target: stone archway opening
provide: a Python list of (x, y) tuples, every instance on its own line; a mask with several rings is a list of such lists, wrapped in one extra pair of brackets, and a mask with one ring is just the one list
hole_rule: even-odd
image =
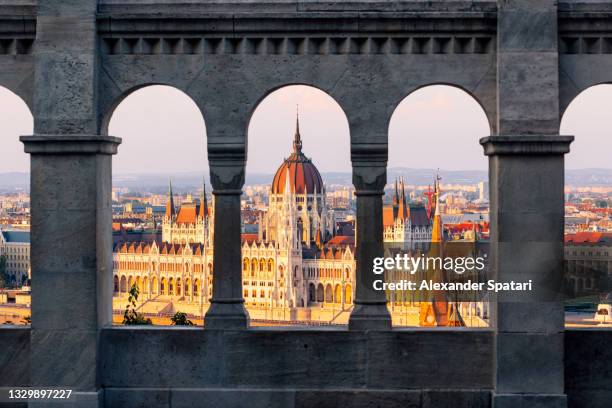
[[(0, 130), (2, 134), (1, 141), (0, 174), (0, 231), (0, 292), (7, 290), (15, 291), (24, 304), (30, 305), (32, 301), (32, 293), (30, 289), (31, 272), (30, 263), (31, 254), (30, 247), (30, 164), (29, 155), (24, 152), (24, 147), (18, 138), (23, 135), (32, 135), (34, 123), (32, 114), (26, 102), (19, 96), (7, 88), (0, 86)], [(5, 304), (6, 315), (24, 315), (23, 309), (13, 309), (13, 305)], [(32, 318), (22, 319), (1, 318), (0, 323), (10, 320), (14, 324), (20, 324), (29, 325)], [(31, 316), (29, 309), (26, 313)]]
[(566, 296), (565, 311), (565, 327), (589, 326), (593, 319), (598, 320), (592, 313), (581, 313), (581, 307), (597, 310), (599, 305), (609, 302), (612, 298), (612, 196), (612, 163), (609, 158), (612, 146), (610, 109), (612, 105), (612, 84), (598, 84), (585, 89), (574, 98), (563, 113), (560, 124), (560, 134), (575, 136), (569, 154), (565, 154), (564, 219), (564, 292)]
[[(398, 104), (389, 121), (387, 183), (383, 200), (383, 237), (385, 252), (406, 255), (411, 258), (427, 257), (436, 258), (454, 248), (461, 250), (453, 256), (475, 258), (488, 256), (489, 225), (488, 160), (483, 154), (479, 139), (490, 135), (491, 125), (481, 104), (471, 94), (456, 86), (434, 84), (415, 89)], [(486, 327), (491, 324), (483, 319), (461, 316), (463, 303), (476, 303), (484, 301), (477, 293), (465, 293), (460, 300), (451, 293), (440, 293), (436, 303), (445, 306), (438, 309), (425, 307), (431, 300), (425, 291), (395, 290), (386, 292), (389, 308), (394, 326), (420, 326), (427, 310), (437, 310), (437, 325), (444, 326), (452, 321), (461, 326)], [(401, 269), (387, 270), (384, 274), (386, 282), (413, 281), (418, 285), (434, 276), (437, 280), (448, 281), (459, 279), (463, 276), (451, 271), (436, 275), (432, 268), (421, 268), (415, 275)], [(485, 278), (485, 271), (474, 270), (469, 271), (471, 278), (479, 281)]]
[[(206, 141), (206, 128), (201, 110), (195, 100), (179, 89), (164, 85), (149, 85), (131, 90), (122, 95), (103, 120), (103, 133), (119, 136), (123, 140), (118, 154), (113, 157), (113, 243), (126, 242), (131, 250), (126, 254), (113, 253), (113, 257), (140, 258), (138, 262), (132, 262), (135, 274), (154, 281), (152, 294), (161, 293), (178, 310), (184, 309), (183, 304), (190, 301), (200, 302), (201, 298), (194, 299), (192, 287), (188, 298), (184, 282), (206, 281), (212, 271), (190, 269), (189, 264), (202, 264), (212, 260), (212, 248), (209, 241), (213, 229)], [(154, 297), (144, 296), (143, 310), (154, 312), (160, 308)], [(164, 325), (164, 316), (154, 320)], [(120, 268), (127, 263), (115, 262)], [(203, 314), (207, 308), (196, 308)], [(162, 282), (159, 290), (156, 282)]]
[[(341, 269), (347, 261), (354, 271), (354, 259), (342, 260), (339, 255), (347, 246), (354, 245), (354, 226), (355, 210), (351, 171), (349, 126), (345, 112), (334, 98), (322, 90), (310, 85), (288, 85), (272, 90), (255, 104), (248, 125), (248, 154), (242, 211), (243, 239), (248, 239), (249, 247), (243, 246), (243, 257), (248, 258), (263, 250), (272, 251), (267, 265), (258, 265), (258, 269), (266, 268), (272, 274), (259, 274), (254, 278), (243, 274), (243, 293), (250, 293), (262, 286), (276, 286), (279, 290), (263, 292), (267, 298), (247, 299), (246, 305), (252, 319), (269, 315), (269, 305), (273, 304), (275, 317), (295, 315), (306, 324), (329, 321), (333, 315), (333, 288), (325, 292), (325, 287), (332, 288), (342, 280), (325, 274), (324, 265), (335, 265)], [(316, 303), (314, 310), (297, 313), (294, 309), (305, 299), (306, 307)], [(317, 286), (321, 281), (323, 291), (319, 297)], [(348, 314), (335, 322), (348, 321)], [(346, 228), (339, 228), (339, 224), (346, 224)], [(301, 269), (310, 273), (298, 273)]]

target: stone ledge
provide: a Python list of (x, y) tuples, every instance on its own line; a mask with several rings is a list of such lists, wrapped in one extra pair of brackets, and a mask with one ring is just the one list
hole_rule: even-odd
[(26, 153), (35, 154), (65, 155), (76, 154), (106, 154), (113, 155), (117, 153), (117, 148), (123, 139), (110, 136), (88, 135), (77, 134), (79, 135), (41, 135), (21, 136), (20, 141), (24, 144)]
[(493, 394), (492, 403), (492, 408), (567, 408), (567, 396), (563, 394)]
[(574, 139), (574, 136), (542, 135), (505, 135), (501, 136), (489, 136), (480, 139), (480, 143), (484, 149), (484, 154), (488, 156), (503, 155), (562, 155), (570, 152), (569, 146)]

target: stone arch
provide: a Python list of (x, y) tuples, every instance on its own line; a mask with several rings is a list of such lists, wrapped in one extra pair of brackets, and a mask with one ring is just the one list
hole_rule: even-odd
[(150, 291), (150, 285), (149, 278), (145, 276), (143, 279), (142, 284), (143, 285), (142, 289), (142, 293), (148, 294)]
[(317, 285), (316, 298), (316, 302), (320, 303), (324, 302), (324, 287), (322, 283), (320, 283)]
[[(267, 143), (278, 144), (278, 138), (274, 139), (276, 132), (262, 132), (258, 133), (257, 143), (250, 143), (251, 136), (256, 132), (257, 127), (267, 122), (265, 113), (269, 102), (281, 95), (290, 95), (298, 100), (315, 97), (318, 103), (326, 105), (326, 115), (333, 114), (343, 118), (341, 129), (329, 127), (330, 134), (314, 134), (309, 132), (305, 141), (304, 152), (308, 157), (315, 155), (313, 162), (337, 162), (339, 157), (346, 160), (348, 169), (350, 165), (350, 132), (348, 115), (336, 95), (332, 94), (333, 88), (320, 86), (320, 84), (301, 81), (278, 83), (265, 89), (258, 98), (253, 100), (248, 109), (246, 127), (246, 143), (249, 147), (247, 159), (247, 173), (254, 162), (269, 161), (269, 149), (265, 149)], [(286, 103), (290, 110), (280, 113), (286, 121), (290, 122), (290, 128), (287, 132), (286, 146), (287, 152), (291, 152), (291, 140), (294, 134), (295, 110), (293, 103)], [(337, 136), (339, 133), (347, 133), (345, 138), (336, 138), (342, 146), (340, 151), (336, 148), (330, 149), (317, 149), (316, 147), (326, 140), (329, 144), (330, 137)], [(300, 112), (302, 134), (304, 129), (303, 125), (308, 122), (309, 103), (303, 103)], [(280, 165), (284, 156), (280, 153), (276, 164)]]
[(168, 286), (167, 281), (165, 277), (162, 277), (161, 280), (160, 293), (163, 295), (167, 295), (168, 293)]
[(569, 154), (565, 155), (565, 162), (566, 168), (604, 168), (609, 166), (609, 154), (607, 150), (600, 147), (610, 142), (610, 134), (609, 130), (612, 122), (609, 112), (612, 107), (612, 83), (600, 83), (588, 87), (582, 90), (569, 101), (561, 116), (560, 123), (560, 135), (573, 135), (576, 139), (572, 142)]
[(176, 280), (176, 282), (175, 295), (179, 296), (183, 295), (182, 294), (181, 278), (179, 276)]
[[(0, 99), (4, 102), (0, 114), (0, 127), (2, 130), (2, 136), (7, 136), (2, 138), (2, 159), (11, 158), (7, 160), (0, 161), (0, 173), (7, 172), (30, 172), (30, 166), (29, 155), (25, 153), (23, 145), (18, 138), (23, 135), (30, 135), (34, 133), (34, 120), (28, 97), (32, 96), (24, 93), (24, 89), (19, 86), (14, 87), (3, 81), (0, 85)], [(33, 81), (25, 81), (24, 83), (33, 83)]]
[(274, 269), (274, 260), (271, 258), (269, 258), (268, 261), (267, 270), (268, 272), (272, 272)]
[(325, 288), (325, 303), (333, 303), (333, 289), (331, 284), (327, 284)]
[(119, 285), (119, 279), (117, 275), (114, 275), (113, 280), (113, 288), (114, 293), (118, 293), (120, 288)]
[(168, 294), (171, 295), (175, 295), (175, 281), (173, 277), (170, 277), (168, 281)]
[(243, 272), (248, 272), (249, 268), (250, 262), (248, 257), (244, 257), (246, 258), (243, 258)]
[(100, 133), (103, 135), (109, 135), (109, 127), (112, 117), (115, 113), (121, 104), (134, 95), (144, 92), (155, 87), (159, 88), (161, 87), (178, 92), (190, 100), (197, 109), (202, 118), (206, 117), (202, 104), (198, 103), (198, 98), (190, 94), (189, 90), (184, 88), (177, 84), (173, 84), (169, 82), (153, 81), (129, 85), (122, 90), (116, 91), (116, 87), (112, 87), (113, 95), (104, 95), (107, 97), (102, 99), (99, 107), (102, 114), (100, 121)]
[(474, 102), (479, 106), (488, 126), (488, 133), (476, 136), (474, 140), (476, 144), (481, 137), (487, 136), (495, 133), (496, 129), (496, 100), (486, 100), (485, 94), (478, 94), (464, 85), (447, 81), (433, 81), (428, 83), (422, 83), (405, 90), (402, 94), (398, 94), (396, 98), (390, 106), (390, 110), (387, 114), (386, 123), (390, 124), (399, 107), (410, 98), (420, 93), (429, 88), (436, 87), (443, 87), (456, 90), (469, 97), (469, 99), (465, 99), (466, 103)]
[[(449, 156), (458, 151), (464, 156), (478, 160), (481, 168), (488, 168), (486, 156), (482, 155), (482, 148), (479, 142), (480, 137), (489, 136), (493, 130), (492, 122), (481, 102), (468, 90), (456, 85), (448, 83), (433, 83), (416, 87), (398, 101), (388, 121), (388, 167), (400, 167), (406, 165), (405, 146), (409, 143), (413, 145), (420, 145), (425, 139), (430, 143), (442, 143), (437, 137), (448, 137), (450, 123), (456, 123), (454, 131), (458, 137), (444, 139), (444, 150), (439, 152), (441, 157), (445, 154)], [(417, 160), (443, 160), (443, 158), (423, 155), (424, 159), (414, 158), (417, 167), (440, 167), (440, 162), (423, 164)], [(444, 121), (436, 121), (431, 119), (444, 113)], [(464, 115), (468, 115), (475, 120), (466, 121)], [(404, 136), (408, 132), (412, 132), (413, 136), (409, 138)], [(472, 163), (462, 163), (467, 166)]]
[(129, 275), (127, 284), (128, 288), (128, 291), (130, 291), (135, 282), (134, 277)]

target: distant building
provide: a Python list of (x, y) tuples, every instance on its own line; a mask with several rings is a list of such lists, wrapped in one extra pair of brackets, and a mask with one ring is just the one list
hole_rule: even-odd
[(6, 272), (13, 282), (18, 285), (26, 283), (30, 276), (30, 231), (0, 230), (0, 256), (6, 257)]
[(396, 180), (393, 201), (392, 205), (386, 205), (383, 209), (383, 234), (385, 243), (401, 244), (405, 248), (426, 248), (431, 241), (432, 233), (432, 221), (425, 206), (418, 204), (408, 205), (406, 200), (405, 187), (403, 180), (399, 181)]
[(588, 232), (579, 232), (565, 235), (564, 257), (565, 261), (565, 282), (568, 295), (572, 296), (593, 295), (612, 291), (610, 284), (612, 280), (612, 233)]
[[(292, 153), (278, 168), (270, 188), (270, 201), (265, 211), (246, 211), (243, 215), (247, 222), (243, 227), (242, 252), (243, 296), (247, 305), (274, 308), (291, 308), (314, 306), (346, 309), (352, 304), (355, 277), (354, 236), (336, 236), (336, 224), (333, 211), (326, 201), (325, 190), (320, 173), (311, 161), (303, 154), (299, 123), (297, 123)], [(161, 239), (147, 239), (143, 236), (131, 241), (126, 233), (121, 236), (127, 239), (115, 243), (113, 258), (114, 262), (114, 290), (118, 295), (125, 294), (134, 282), (140, 287), (145, 299), (154, 297), (156, 301), (168, 300), (186, 303), (207, 304), (212, 294), (213, 246), (214, 242), (214, 206), (208, 207), (205, 192), (197, 202), (189, 198), (176, 209), (171, 185), (162, 225)], [(197, 310), (182, 306), (186, 310)]]

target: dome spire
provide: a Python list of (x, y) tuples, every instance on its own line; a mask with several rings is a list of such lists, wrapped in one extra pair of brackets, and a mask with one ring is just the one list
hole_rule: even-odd
[(293, 144), (294, 149), (294, 153), (301, 153), (302, 146), (302, 142), (299, 127), (299, 105), (296, 105), (296, 126)]

